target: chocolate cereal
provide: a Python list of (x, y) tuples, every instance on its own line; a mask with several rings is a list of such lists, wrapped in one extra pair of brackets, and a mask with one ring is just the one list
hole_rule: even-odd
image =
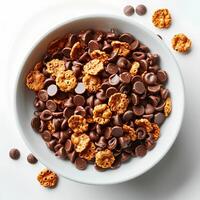
[[(54, 40), (48, 45), (47, 50), (42, 59), (36, 63), (26, 77), (26, 86), (35, 93), (35, 97), (33, 103), (35, 109), (31, 123), (33, 130), (39, 134), (46, 145), (55, 156), (59, 159), (71, 162), (75, 165), (76, 169), (82, 170), (86, 170), (89, 164), (93, 164), (98, 171), (104, 171), (110, 169), (116, 169), (135, 157), (142, 157), (154, 148), (162, 135), (161, 126), (172, 111), (172, 99), (170, 96), (170, 92), (164, 85), (170, 80), (166, 71), (161, 68), (159, 55), (153, 52), (130, 33), (121, 33), (114, 28), (107, 32), (99, 30), (83, 30), (77, 33), (69, 33), (62, 38)], [(56, 174), (46, 169), (38, 175), (38, 180), (44, 187), (54, 187), (57, 182), (57, 178)], [(166, 26), (168, 22), (167, 11), (162, 14), (157, 13), (155, 16), (160, 18), (155, 21), (159, 27)], [(144, 15), (146, 11), (143, 5), (136, 7), (136, 12), (140, 15)], [(17, 159), (20, 153), (14, 148), (10, 153), (10, 158)], [(36, 163), (37, 159), (31, 153), (26, 159), (32, 164)], [(174, 43), (177, 49), (185, 44), (178, 38)], [(131, 15), (135, 10), (130, 7), (126, 7), (124, 11), (127, 15)], [(164, 19), (164, 25), (160, 23)]]

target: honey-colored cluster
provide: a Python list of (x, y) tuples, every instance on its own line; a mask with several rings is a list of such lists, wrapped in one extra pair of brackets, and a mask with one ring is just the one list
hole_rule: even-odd
[(73, 115), (69, 118), (68, 123), (69, 127), (76, 133), (80, 133), (85, 132), (88, 130), (88, 125), (86, 119), (80, 115)]
[(114, 51), (118, 52), (119, 57), (120, 56), (124, 56), (125, 57), (129, 54), (130, 50), (130, 47), (128, 43), (124, 42), (117, 41), (113, 41), (111, 44), (114, 50)]
[(87, 147), (84, 151), (80, 152), (80, 154), (79, 154), (81, 158), (83, 158), (89, 161), (93, 159), (95, 156), (96, 152), (96, 148), (94, 143), (92, 142), (90, 142)]
[(112, 113), (108, 105), (106, 104), (102, 104), (95, 106), (93, 111), (93, 115), (94, 121), (98, 123), (103, 125), (104, 124), (108, 123), (109, 122), (112, 115)]
[(66, 92), (70, 91), (76, 87), (77, 83), (77, 81), (73, 71), (69, 70), (65, 71), (64, 71), (57, 74), (56, 79), (56, 83), (58, 87), (59, 87), (61, 91)]
[(53, 172), (48, 169), (44, 169), (38, 174), (37, 179), (40, 183), (42, 186), (46, 187), (51, 188), (55, 187), (58, 181), (58, 176)]
[(30, 72), (26, 77), (26, 85), (29, 89), (37, 92), (38, 91), (42, 89), (43, 89), (44, 86), (45, 76), (37, 70), (34, 70)]
[(174, 37), (172, 39), (172, 45), (173, 49), (179, 52), (182, 52), (183, 53), (188, 51), (191, 47), (192, 43), (191, 41), (185, 34), (182, 33), (174, 35)]
[(85, 89), (92, 93), (96, 92), (100, 89), (101, 85), (101, 80), (98, 76), (94, 76), (87, 74), (83, 77), (82, 81), (84, 85)]
[(65, 63), (63, 60), (55, 59), (54, 59), (50, 61), (46, 64), (47, 69), (46, 70), (46, 71), (53, 76), (55, 76), (56, 78), (57, 74), (58, 74), (64, 71), (65, 71)]
[(168, 9), (159, 9), (155, 11), (152, 17), (152, 21), (155, 27), (160, 28), (169, 28), (171, 24), (172, 19), (171, 18), (171, 14), (170, 14)]
[(87, 73), (91, 75), (96, 75), (101, 71), (105, 68), (104, 67), (103, 62), (98, 59), (94, 59), (90, 61), (84, 65), (84, 73)]
[(144, 118), (140, 119), (136, 119), (135, 122), (136, 125), (142, 127), (146, 129), (147, 133), (150, 133), (153, 129), (151, 122), (147, 119), (142, 119)]
[(107, 54), (103, 51), (97, 50), (95, 50), (91, 52), (90, 55), (92, 59), (96, 59), (100, 61), (101, 62), (106, 63), (109, 57), (108, 54)]
[(160, 135), (160, 128), (159, 127), (156, 123), (152, 123), (153, 130), (152, 133), (154, 140), (157, 141), (159, 139)]
[(115, 160), (115, 157), (113, 155), (112, 151), (111, 151), (107, 149), (106, 150), (100, 151), (97, 152), (95, 156), (96, 164), (100, 167), (104, 169), (108, 168), (112, 168), (111, 167)]
[(127, 95), (122, 93), (116, 93), (112, 95), (109, 99), (108, 104), (110, 107), (111, 111), (115, 112), (119, 114), (121, 114), (125, 112), (127, 108), (129, 101)]
[(76, 151), (77, 152), (81, 152), (85, 150), (88, 145), (90, 141), (90, 139), (88, 135), (84, 134), (76, 135), (77, 134), (72, 134), (71, 136), (71, 140), (73, 144)]
[(128, 135), (132, 141), (135, 141), (137, 138), (136, 132), (135, 132), (134, 128), (131, 127), (125, 124), (124, 123), (123, 128), (124, 133)]
[(145, 129), (147, 133), (147, 134), (152, 135), (154, 140), (157, 141), (160, 136), (160, 129), (158, 125), (159, 124), (153, 123), (152, 123), (147, 119), (137, 119), (139, 120), (135, 120), (135, 124), (139, 127), (141, 127), (145, 128)]

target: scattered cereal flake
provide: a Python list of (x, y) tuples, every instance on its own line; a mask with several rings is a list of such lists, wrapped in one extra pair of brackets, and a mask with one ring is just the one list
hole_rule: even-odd
[(58, 181), (58, 176), (56, 175), (57, 174), (47, 169), (44, 169), (38, 174), (37, 179), (40, 183), (42, 186), (50, 188), (55, 187)]
[(113, 46), (114, 51), (118, 51), (118, 55), (121, 56), (127, 56), (128, 55), (130, 51), (130, 47), (128, 43), (124, 42), (116, 41), (112, 41), (111, 45)]
[(96, 149), (94, 143), (93, 142), (89, 142), (89, 143), (86, 149), (79, 154), (80, 157), (85, 159), (88, 160), (92, 160), (95, 156), (96, 151), (94, 150)]
[(74, 71), (68, 70), (66, 71), (64, 71), (58, 74), (57, 73), (56, 79), (56, 83), (58, 87), (59, 87), (61, 91), (67, 92), (70, 91), (75, 88), (77, 84), (77, 80), (73, 72)]
[(81, 152), (85, 150), (89, 144), (90, 140), (89, 136), (85, 134), (78, 135), (74, 133), (74, 134), (71, 135), (71, 140), (74, 146), (76, 152)]
[(105, 124), (109, 122), (112, 115), (112, 113), (108, 105), (106, 104), (102, 104), (95, 106), (93, 112), (93, 118), (96, 123), (101, 124)]
[(70, 53), (70, 58), (74, 60), (80, 59), (79, 58), (83, 53), (83, 49), (80, 42), (76, 42), (73, 46)]
[(92, 59), (97, 59), (102, 62), (103, 62), (103, 63), (107, 61), (109, 57), (108, 54), (107, 54), (104, 52), (99, 50), (95, 50), (91, 52), (90, 55)]
[(116, 93), (114, 94), (109, 98), (108, 102), (109, 108), (110, 106), (111, 111), (118, 112), (116, 113), (121, 114), (125, 112), (127, 108), (129, 101), (126, 94), (120, 93)]
[(152, 17), (152, 21), (155, 27), (160, 28), (168, 28), (171, 24), (171, 16), (168, 9), (159, 9), (155, 11)]
[(69, 118), (68, 123), (69, 127), (76, 133), (82, 133), (86, 131), (87, 131), (88, 127), (88, 124), (85, 118), (84, 118), (80, 115), (73, 115)]
[(160, 136), (160, 130), (159, 126), (155, 123), (152, 123), (153, 130), (152, 133), (154, 140), (157, 141)]
[(86, 89), (87, 90), (92, 93), (95, 92), (96, 92), (100, 89), (101, 85), (101, 80), (98, 76), (94, 76), (87, 74), (83, 77), (82, 81)]
[(172, 98), (168, 97), (165, 102), (164, 110), (164, 114), (167, 118), (171, 112), (172, 108), (172, 104), (171, 99)]
[(46, 64), (47, 69), (45, 70), (53, 76), (57, 76), (57, 74), (63, 72), (65, 69), (65, 62), (62, 60), (56, 59), (54, 59), (50, 61)]
[(140, 63), (138, 62), (133, 62), (133, 63), (130, 70), (130, 74), (133, 76), (135, 76), (138, 72), (139, 66), (140, 68)]
[(137, 138), (136, 132), (135, 132), (134, 128), (131, 127), (125, 124), (123, 126), (123, 131), (128, 134), (128, 135), (132, 141), (135, 141)]
[(43, 74), (36, 70), (32, 71), (26, 76), (26, 86), (30, 89), (34, 91), (38, 91), (42, 89), (43, 89), (44, 85), (45, 77)]
[(105, 68), (104, 67), (103, 62), (97, 59), (94, 59), (90, 61), (84, 65), (84, 69), (83, 67), (85, 73), (88, 74), (92, 75), (96, 75), (101, 71)]
[(115, 157), (113, 155), (112, 151), (111, 151), (107, 149), (106, 150), (100, 151), (97, 152), (95, 156), (95, 161), (98, 166), (105, 169), (107, 168), (111, 168), (111, 167), (115, 160)]
[(135, 123), (137, 126), (141, 126), (145, 128), (148, 134), (149, 133), (153, 130), (153, 128), (151, 122), (147, 119), (137, 119), (136, 118)]
[(190, 39), (185, 35), (181, 33), (180, 34), (176, 34), (172, 39), (172, 45), (173, 49), (179, 52), (187, 52), (191, 47), (192, 43)]

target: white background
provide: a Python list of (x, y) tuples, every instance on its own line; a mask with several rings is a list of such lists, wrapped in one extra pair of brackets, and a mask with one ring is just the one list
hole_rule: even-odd
[[(0, 200), (29, 199), (60, 199), (88, 200), (90, 199), (101, 200), (114, 199), (119, 200), (123, 199), (130, 200), (185, 200), (189, 199), (196, 200), (200, 200), (200, 105), (200, 77), (200, 13), (199, 9), (200, 5), (200, 1), (196, 0), (170, 0), (166, 1), (158, 0), (145, 0), (141, 1), (137, 0), (72, 0), (33, 0), (0, 0), (1, 4), (0, 9), (0, 115), (0, 183)], [(58, 187), (52, 190), (45, 189), (39, 185), (36, 179), (37, 174), (43, 167), (41, 164), (31, 165), (26, 162), (26, 156), (29, 152), (22, 140), (16, 127), (12, 109), (13, 93), (14, 78), (18, 67), (17, 60), (22, 59), (29, 45), (43, 34), (46, 29), (65, 19), (82, 14), (95, 13), (111, 13), (122, 15), (123, 7), (128, 3), (134, 5), (140, 3), (144, 3), (148, 8), (148, 12), (145, 16), (140, 17), (135, 14), (132, 18), (143, 24), (162, 36), (171, 49), (170, 41), (172, 36), (177, 33), (182, 32), (186, 34), (192, 39), (193, 45), (191, 52), (186, 55), (182, 55), (172, 50), (180, 66), (184, 78), (186, 94), (186, 106), (184, 119), (180, 133), (175, 143), (170, 151), (162, 161), (151, 170), (137, 179), (121, 184), (109, 186), (97, 186), (83, 185), (60, 178)], [(161, 31), (152, 26), (151, 19), (152, 13), (156, 8), (169, 8), (173, 18), (173, 23), (170, 29)], [(15, 147), (21, 149), (21, 156), (20, 160), (16, 161), (9, 159), (8, 154), (10, 148)]]

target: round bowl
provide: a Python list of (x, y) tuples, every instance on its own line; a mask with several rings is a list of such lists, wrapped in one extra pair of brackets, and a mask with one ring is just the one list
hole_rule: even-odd
[[(123, 182), (135, 178), (144, 173), (157, 164), (164, 156), (168, 151), (174, 142), (178, 134), (182, 121), (184, 110), (184, 90), (182, 78), (177, 64), (174, 58), (162, 40), (152, 32), (141, 25), (127, 18), (123, 17), (104, 15), (89, 15), (75, 18), (57, 26), (52, 30), (47, 30), (47, 32), (37, 43), (33, 44), (19, 68), (19, 72), (16, 79), (15, 102), (15, 108), (16, 120), (19, 126), (19, 129), (24, 141), (33, 154), (47, 167), (60, 175), (68, 179), (83, 183), (92, 184), (113, 184)], [(159, 54), (161, 59), (161, 67), (168, 72), (169, 78), (167, 86), (171, 92), (171, 94), (173, 105), (173, 110), (170, 116), (161, 127), (161, 136), (153, 150), (148, 152), (146, 156), (142, 158), (132, 158), (129, 162), (124, 164), (119, 168), (115, 170), (108, 170), (104, 172), (99, 172), (95, 170), (93, 166), (89, 166), (85, 171), (81, 171), (75, 168), (75, 166), (68, 161), (59, 159), (47, 148), (45, 143), (38, 134), (33, 131), (30, 123), (33, 116), (33, 102), (34, 94), (27, 89), (24, 84), (25, 76), (37, 61), (39, 61), (44, 53), (49, 42), (58, 37), (62, 36), (68, 32), (76, 32), (83, 29), (89, 29), (110, 30), (111, 28), (115, 28), (122, 32), (128, 32), (132, 34), (143, 43), (149, 47), (151, 51)]]

